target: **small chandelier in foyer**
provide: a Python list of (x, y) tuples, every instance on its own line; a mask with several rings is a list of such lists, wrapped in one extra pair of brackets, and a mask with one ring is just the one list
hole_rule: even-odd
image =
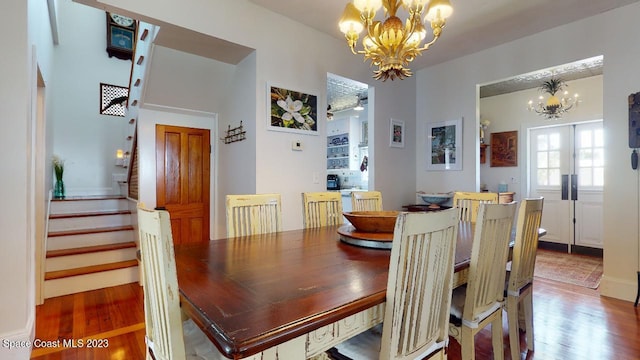
[[(570, 97), (568, 91), (564, 90), (567, 86), (563, 80), (559, 78), (551, 78), (550, 80), (546, 81), (539, 87), (539, 91), (549, 94), (549, 96), (545, 102), (544, 96), (540, 95), (537, 105), (534, 105), (534, 100), (529, 100), (528, 105), (528, 109), (548, 118), (549, 119), (553, 120), (561, 118), (563, 114), (579, 104), (580, 101), (577, 93)], [(555, 95), (560, 92), (562, 93), (562, 98)]]
[[(440, 36), (446, 20), (451, 14), (453, 10), (449, 0), (355, 0), (347, 4), (339, 24), (340, 29), (345, 35), (349, 47), (354, 54), (362, 54), (366, 60), (370, 60), (372, 65), (378, 66), (378, 70), (374, 72), (374, 79), (381, 80), (410, 77), (413, 73), (406, 66), (425, 50), (429, 48)], [(429, 42), (422, 44), (427, 34), (424, 24), (425, 20), (429, 22), (432, 29), (433, 37)], [(400, 6), (406, 9), (408, 13), (408, 17), (404, 23), (396, 14)], [(362, 41), (363, 50), (355, 50), (360, 33), (365, 27), (367, 32)], [(377, 11), (384, 6), (384, 14), (388, 17), (382, 22), (374, 19)]]

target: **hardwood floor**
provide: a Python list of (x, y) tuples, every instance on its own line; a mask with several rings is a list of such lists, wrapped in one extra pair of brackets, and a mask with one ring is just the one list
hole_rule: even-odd
[[(599, 296), (599, 291), (537, 278), (534, 284), (534, 302), (535, 352), (527, 355), (526, 359), (549, 360), (597, 359), (636, 360), (640, 358), (640, 308), (634, 308), (632, 303)], [(45, 340), (65, 339), (70, 340), (83, 340), (84, 346), (76, 348), (35, 348), (31, 359), (43, 360), (59, 359), (144, 359), (144, 322), (142, 290), (136, 283), (120, 286), (49, 299), (36, 309), (36, 339)], [(492, 359), (490, 328), (486, 328), (476, 336), (476, 360)], [(448, 359), (460, 360), (460, 346), (451, 338)], [(511, 359), (508, 347), (506, 316), (503, 326), (505, 359)], [(88, 348), (89, 339), (97, 339), (94, 344), (108, 345), (104, 348)], [(521, 346), (523, 353), (526, 349), (524, 334), (521, 334)]]
[(77, 348), (51, 347), (34, 348), (31, 358), (40, 360), (51, 359), (145, 359), (144, 338), (145, 334), (142, 289), (136, 282), (124, 285), (46, 299), (44, 304), (36, 307), (36, 326), (35, 339), (48, 341), (60, 339), (61, 342), (74, 340)]

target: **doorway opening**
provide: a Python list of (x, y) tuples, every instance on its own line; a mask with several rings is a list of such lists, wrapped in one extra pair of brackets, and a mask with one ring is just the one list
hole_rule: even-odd
[(350, 206), (351, 201), (349, 197), (352, 191), (365, 191), (371, 187), (370, 176), (373, 160), (371, 149), (373, 137), (373, 126), (369, 126), (373, 119), (372, 90), (367, 84), (333, 74), (327, 73), (327, 159), (326, 163), (327, 175), (333, 178), (337, 177), (339, 182), (339, 188), (343, 195), (343, 211), (351, 211)]
[[(603, 172), (605, 164), (601, 162), (600, 154), (605, 150), (592, 147), (602, 139), (603, 67), (603, 56), (597, 56), (575, 62), (521, 75), (508, 79), (480, 86), (478, 134), (483, 134), (484, 143), (480, 141), (480, 151), (485, 150), (485, 162), (478, 160), (478, 188), (493, 192), (514, 192), (514, 200), (541, 195), (545, 197), (545, 212), (542, 223), (548, 234), (540, 239), (557, 250), (602, 253), (602, 195), (605, 184), (587, 183), (588, 178), (595, 182), (594, 171)], [(552, 120), (528, 109), (529, 100), (538, 101), (540, 85), (554, 77), (560, 78), (566, 82), (570, 93), (578, 92), (582, 102), (558, 119)], [(491, 138), (494, 133), (517, 132), (517, 162), (508, 166), (493, 163)], [(563, 172), (558, 168), (545, 168), (540, 166), (545, 155), (557, 162), (557, 156), (538, 148), (545, 139), (550, 144), (550, 137), (544, 138), (546, 132), (553, 133), (562, 130), (566, 135), (554, 134), (553, 139), (559, 139), (570, 154), (576, 153), (576, 161), (563, 161)], [(581, 185), (574, 193), (578, 200), (571, 200), (571, 190), (567, 192), (569, 200), (562, 200), (562, 175), (566, 175), (566, 186), (571, 186), (572, 174), (576, 184)], [(542, 180), (537, 177), (546, 171), (554, 174), (554, 185), (542, 185)], [(590, 145), (585, 148), (588, 134)]]

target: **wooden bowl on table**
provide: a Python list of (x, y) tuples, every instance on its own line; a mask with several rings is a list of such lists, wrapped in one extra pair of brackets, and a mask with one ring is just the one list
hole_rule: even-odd
[(395, 224), (399, 211), (355, 211), (353, 212), (344, 212), (343, 214), (349, 221), (357, 231), (368, 233), (394, 233)]

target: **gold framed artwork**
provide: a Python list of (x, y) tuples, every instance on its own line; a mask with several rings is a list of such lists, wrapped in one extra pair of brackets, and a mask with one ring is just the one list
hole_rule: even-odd
[(490, 166), (493, 167), (511, 167), (518, 166), (518, 131), (508, 131), (506, 132), (502, 132), (492, 133), (491, 136), (490, 151), (491, 149)]

